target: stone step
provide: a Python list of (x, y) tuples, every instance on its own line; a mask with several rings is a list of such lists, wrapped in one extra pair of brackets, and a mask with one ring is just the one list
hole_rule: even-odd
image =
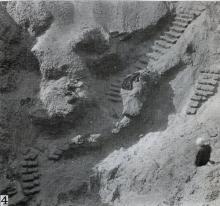
[(38, 165), (38, 161), (34, 160), (27, 160), (29, 161), (24, 161), (21, 163), (22, 167), (37, 167)]
[(31, 182), (23, 182), (22, 184), (22, 188), (27, 189), (31, 189), (35, 187), (40, 186), (40, 181), (39, 180), (35, 180)]
[(198, 101), (192, 101), (194, 100), (190, 101), (189, 106), (193, 108), (199, 108), (200, 104)]
[(22, 175), (22, 182), (26, 182), (33, 181), (36, 179), (39, 179), (40, 175), (39, 173), (35, 173), (31, 174), (28, 174)]
[(207, 97), (195, 95), (195, 93), (190, 99), (195, 101), (199, 101), (199, 102), (207, 100)]
[(11, 190), (9, 190), (7, 191), (7, 195), (12, 196), (16, 194), (17, 192), (17, 190), (15, 189)]
[(148, 53), (147, 56), (151, 59), (157, 61), (159, 58), (158, 54), (154, 52), (150, 53)]
[(120, 93), (120, 88), (111, 87), (110, 90), (111, 91), (116, 93)]
[(175, 19), (175, 21), (189, 24), (193, 19), (194, 18), (183, 18), (179, 16), (176, 16)]
[(207, 91), (214, 92), (215, 90), (215, 86), (211, 85), (197, 84), (196, 89), (199, 90)]
[(216, 68), (204, 68), (200, 70), (201, 73), (205, 73), (216, 74), (220, 74), (220, 69)]
[(140, 62), (136, 62), (135, 65), (136, 68), (142, 70), (142, 69), (146, 69), (147, 67), (147, 65)]
[(110, 87), (119, 88), (120, 90), (121, 86), (121, 82), (119, 83), (112, 83), (111, 82)]
[(36, 167), (32, 168), (22, 168), (21, 173), (22, 174), (33, 174), (31, 173), (39, 172), (39, 169)]
[(24, 156), (24, 160), (36, 160), (37, 156), (38, 158), (38, 153), (37, 153), (31, 152), (33, 153), (29, 153), (25, 155)]
[(165, 35), (166, 36), (162, 36), (159, 38), (169, 43), (174, 44), (177, 42), (177, 38), (175, 38)]
[(166, 49), (163, 48), (158, 45), (154, 45), (152, 48), (153, 50), (163, 55), (164, 54), (166, 53)]
[(107, 92), (106, 95), (110, 96), (111, 97), (121, 98), (121, 97), (120, 93)]
[(218, 74), (212, 74), (206, 73), (202, 73), (201, 76), (201, 78), (206, 79), (212, 79), (217, 81), (220, 80), (220, 75)]
[(35, 187), (31, 189), (24, 189), (24, 194), (28, 196), (31, 195), (33, 195), (40, 192), (40, 187), (38, 186), (39, 187)]
[(120, 100), (117, 98), (112, 97), (108, 97), (108, 100), (115, 103), (118, 103), (122, 101), (120, 98)]
[(195, 94), (199, 96), (203, 96), (208, 97), (214, 94), (214, 92), (207, 91), (201, 90), (195, 90)]
[(174, 20), (173, 25), (178, 27), (185, 28), (189, 25), (188, 24), (187, 22), (183, 22), (175, 21)]
[(194, 19), (194, 15), (189, 13), (179, 13), (178, 16), (182, 18), (189, 19)]
[(26, 175), (22, 175), (22, 182), (25, 182), (34, 181), (35, 177), (35, 175), (33, 174), (24, 174)]
[(197, 10), (191, 10), (190, 13), (197, 17), (200, 15), (201, 15), (201, 11)]
[(218, 83), (218, 81), (213, 79), (208, 79), (200, 78), (198, 81), (199, 84), (210, 85), (216, 86)]
[(169, 32), (164, 32), (166, 35), (171, 37), (172, 38), (179, 38), (181, 35), (181, 33), (178, 33), (174, 31), (167, 31)]
[(155, 40), (155, 45), (158, 45), (166, 49), (170, 48), (172, 45), (171, 43), (166, 42), (162, 40), (157, 40), (156, 42)]
[(197, 110), (197, 108), (188, 107), (186, 111), (186, 112), (188, 115), (192, 115), (196, 114)]
[(180, 27), (176, 26), (172, 26), (171, 28), (170, 26), (170, 31), (174, 31), (178, 33), (183, 33), (185, 30), (185, 28)]

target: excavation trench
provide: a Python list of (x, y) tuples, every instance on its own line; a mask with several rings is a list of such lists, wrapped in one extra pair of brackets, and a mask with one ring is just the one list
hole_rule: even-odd
[[(89, 202), (91, 206), (102, 205), (97, 194), (89, 193), (88, 188), (90, 175), (92, 175), (92, 169), (99, 161), (103, 159), (113, 151), (122, 147), (127, 148), (134, 144), (144, 135), (150, 132), (166, 130), (169, 115), (176, 112), (173, 103), (173, 91), (169, 83), (174, 78), (177, 73), (167, 74), (162, 77), (158, 85), (152, 89), (151, 94), (148, 96), (140, 116), (133, 119), (132, 123), (128, 128), (124, 129), (118, 134), (111, 134), (113, 123), (119, 119), (122, 109), (121, 103), (112, 104), (106, 101), (105, 93), (108, 92), (109, 84), (119, 78), (121, 79), (137, 70), (133, 64), (144, 54), (150, 51), (150, 47), (157, 37), (166, 29), (173, 17), (167, 16), (154, 27), (132, 33), (122, 41), (117, 38), (110, 39), (110, 47), (108, 52), (115, 52), (119, 57), (122, 64), (120, 70), (105, 77), (92, 74), (88, 83), (95, 92), (96, 97), (95, 100), (98, 104), (93, 104), (88, 107), (85, 112), (85, 116), (74, 123), (74, 128), (67, 124), (60, 124), (50, 128), (46, 125), (39, 127), (31, 123), (29, 116), (29, 111), (33, 105), (37, 103), (41, 78), (39, 74), (39, 68), (38, 61), (34, 58), (25, 56), (25, 64), (37, 68), (35, 71), (20, 71), (18, 76), (17, 90), (4, 95), (9, 112), (8, 117), (10, 124), (12, 150), (15, 154), (14, 160), (21, 160), (21, 154), (23, 149), (27, 147), (32, 147), (38, 150), (40, 153), (39, 159), (41, 172), (41, 191), (38, 196), (44, 200), (54, 203), (61, 203), (69, 201), (80, 204), (84, 201)], [(86, 133), (101, 133), (102, 137), (101, 145), (95, 148), (81, 147), (65, 151), (61, 159), (56, 162), (48, 161), (47, 156), (47, 146), (65, 142), (63, 136), (68, 137)], [(89, 55), (83, 51), (77, 51), (77, 54), (86, 62)], [(61, 127), (61, 130), (56, 130), (56, 128)], [(34, 66), (33, 62), (37, 63)], [(48, 131), (53, 129), (53, 132)]]
[[(112, 39), (112, 43), (110, 49), (115, 51), (115, 45), (119, 45), (116, 50), (123, 62), (125, 58), (127, 61), (122, 64), (124, 68), (119, 72), (106, 77), (98, 76), (93, 74), (88, 83), (95, 92), (97, 104), (88, 107), (84, 117), (78, 120), (75, 124), (73, 129), (68, 128), (68, 132), (64, 131), (59, 134), (53, 135), (45, 133), (44, 136), (47, 136), (47, 140), (41, 140), (47, 144), (60, 144), (63, 140), (59, 137), (70, 134), (72, 138), (74, 135), (91, 133), (89, 134), (100, 133), (102, 136), (101, 145), (93, 148), (83, 147), (79, 147), (74, 149), (70, 149), (64, 152), (62, 158), (57, 162), (51, 164), (51, 168), (54, 172), (48, 171), (48, 162), (43, 157), (42, 162), (42, 167), (46, 169), (42, 176), (43, 186), (43, 196), (52, 198), (54, 202), (64, 203), (69, 201), (80, 204), (86, 200), (91, 205), (102, 205), (99, 201), (98, 194), (92, 193), (85, 188), (85, 183), (88, 187), (93, 167), (99, 162), (112, 152), (122, 147), (127, 148), (134, 144), (144, 135), (150, 132), (161, 131), (166, 129), (169, 115), (176, 112), (173, 103), (173, 98), (174, 94), (169, 82), (174, 79), (180, 68), (175, 68), (171, 74), (163, 75), (158, 85), (153, 88), (145, 103), (140, 116), (134, 118), (131, 124), (128, 128), (124, 129), (118, 134), (111, 134), (113, 123), (119, 119), (122, 108), (121, 103), (112, 104), (106, 101), (105, 93), (108, 92), (109, 84), (120, 78), (120, 79), (137, 70), (133, 65), (141, 56), (147, 52), (155, 39), (166, 29), (173, 17), (168, 15), (166, 18), (162, 19), (156, 27), (148, 30), (146, 35), (146, 31), (135, 32), (127, 41), (119, 41), (116, 39)], [(63, 181), (55, 191), (47, 187), (54, 182), (60, 181), (61, 178)], [(89, 55), (83, 51), (76, 51), (85, 62)], [(53, 199), (57, 194), (57, 200)], [(62, 171), (62, 175), (57, 174)], [(68, 180), (72, 183), (67, 184)]]

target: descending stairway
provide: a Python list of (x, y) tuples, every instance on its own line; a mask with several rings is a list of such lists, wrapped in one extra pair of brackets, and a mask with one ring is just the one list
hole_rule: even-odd
[(40, 180), (39, 182), (40, 176), (38, 166), (38, 159), (37, 161), (38, 156), (38, 152), (32, 149), (29, 149), (24, 155), (24, 160), (21, 164), (21, 172), (22, 188), (25, 196), (31, 196), (35, 194), (40, 192)]
[(139, 61), (135, 64), (136, 68), (141, 69), (146, 69), (147, 67), (151, 67), (166, 53), (167, 53), (170, 48), (174, 45), (175, 45), (178, 40), (192, 21), (201, 14), (202, 10), (203, 9), (199, 10), (192, 10), (188, 12), (183, 12), (176, 14), (171, 26), (168, 31), (164, 32), (164, 35), (160, 36), (160, 39), (155, 41), (154, 45), (152, 47), (152, 52), (148, 53), (139, 59)]
[[(144, 70), (153, 66), (160, 58), (162, 56), (174, 45), (175, 45), (178, 40), (184, 32), (188, 26), (195, 18), (199, 16), (204, 9), (205, 8), (201, 8), (197, 10), (191, 10), (187, 12), (183, 12), (176, 14), (176, 15), (172, 24), (168, 31), (164, 32), (164, 35), (161, 36), (159, 40), (155, 41), (154, 45), (152, 47), (152, 52), (148, 53), (143, 56), (136, 62), (134, 66), (134, 70)], [(108, 100), (116, 103), (121, 102), (120, 92), (121, 84), (125, 75), (123, 75), (123, 76), (114, 82), (111, 83), (110, 87), (109, 92), (106, 93), (107, 97)], [(117, 36), (119, 34), (113, 34)]]
[(122, 81), (119, 79), (117, 79), (117, 80), (111, 83), (110, 86), (109, 91), (105, 94), (107, 95), (107, 99), (111, 102), (116, 103), (118, 103), (122, 101), (121, 98), (120, 92), (121, 86)]
[(218, 85), (218, 83), (220, 79), (220, 68), (214, 67), (213, 67), (209, 69), (202, 69), (200, 72), (199, 78), (197, 82), (193, 96), (190, 99), (190, 100), (186, 113), (189, 115), (197, 114), (196, 113), (198, 109), (202, 104), (204, 102), (211, 96), (212, 96), (216, 93)]

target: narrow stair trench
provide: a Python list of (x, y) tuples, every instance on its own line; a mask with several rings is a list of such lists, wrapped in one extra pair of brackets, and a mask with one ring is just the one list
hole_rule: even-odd
[[(185, 31), (191, 22), (200, 15), (204, 8), (203, 9), (197, 10), (191, 10), (187, 12), (182, 12), (175, 14), (175, 16), (168, 30), (163, 33), (158, 40), (155, 41), (153, 46), (151, 48), (151, 52), (148, 53), (144, 55), (140, 58), (138, 60), (134, 65), (133, 73), (134, 72), (139, 70), (143, 70), (147, 69), (152, 70), (153, 67), (160, 58), (165, 54), (176, 44), (178, 40)], [(120, 90), (123, 79), (129, 74), (128, 70), (127, 73), (123, 72), (123, 74), (119, 75), (117, 79), (111, 82), (110, 86), (109, 87), (109, 92), (106, 93), (107, 97), (107, 99), (111, 102), (116, 103), (120, 103), (122, 99), (121, 100), (120, 94)]]
[(212, 67), (214, 68), (202, 69), (200, 71), (199, 78), (196, 84), (194, 92), (190, 99), (186, 112), (188, 115), (192, 115), (196, 114), (198, 110), (202, 105), (203, 102), (207, 101), (209, 97), (213, 96), (217, 91), (218, 84), (220, 79), (220, 68)]

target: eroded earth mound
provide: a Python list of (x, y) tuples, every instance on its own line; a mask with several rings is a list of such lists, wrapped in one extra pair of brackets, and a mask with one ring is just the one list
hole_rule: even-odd
[[(216, 206), (220, 204), (219, 161), (220, 146), (219, 133), (220, 117), (219, 113), (220, 95), (218, 91), (220, 76), (220, 25), (220, 4), (216, 2), (159, 2), (121, 1), (9, 1), (0, 4), (0, 125), (0, 194), (9, 194), (9, 205), (52, 206), (82, 205), (87, 206), (121, 205), (132, 206), (192, 206)], [(198, 148), (195, 143), (198, 138), (204, 138), (212, 148), (211, 159), (215, 164), (209, 163), (202, 167), (195, 167), (195, 160)]]

